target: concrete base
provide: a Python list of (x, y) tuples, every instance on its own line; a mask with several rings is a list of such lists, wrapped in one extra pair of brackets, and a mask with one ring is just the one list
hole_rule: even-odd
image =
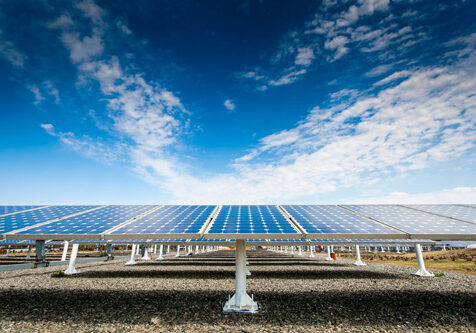
[(223, 313), (249, 313), (253, 314), (258, 313), (258, 304), (247, 294), (245, 293), (240, 295), (234, 294), (225, 304), (223, 308)]

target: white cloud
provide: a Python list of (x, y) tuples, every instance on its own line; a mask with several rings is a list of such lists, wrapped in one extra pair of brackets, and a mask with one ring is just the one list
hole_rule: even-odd
[(84, 16), (90, 19), (94, 24), (99, 25), (103, 23), (104, 10), (97, 5), (94, 1), (90, 0), (85, 0), (76, 4), (76, 7), (82, 11)]
[[(205, 177), (194, 176), (184, 168), (179, 173), (178, 178), (165, 179), (160, 184), (172, 193), (178, 202), (205, 202), (236, 203), (289, 201), (297, 198), (324, 195), (340, 190), (375, 183), (379, 178), (394, 177), (403, 177), (414, 170), (421, 170), (445, 161), (457, 159), (476, 146), (476, 96), (472, 87), (476, 86), (476, 67), (467, 62), (445, 67), (414, 70), (402, 81), (384, 89), (374, 96), (361, 96), (354, 103), (338, 105), (327, 109), (316, 108), (311, 111), (307, 118), (295, 127), (261, 138), (259, 146), (234, 161), (235, 172)], [(148, 176), (153, 178), (153, 167)]]
[(21, 68), (23, 67), (25, 62), (27, 58), (24, 54), (19, 51), (12, 42), (4, 39), (2, 30), (0, 30), (0, 56), (1, 56), (8, 60), (13, 66)]
[(373, 204), (451, 204), (474, 204), (476, 201), (476, 187), (456, 187), (449, 189), (445, 189), (438, 191), (419, 193), (393, 192), (387, 195), (379, 197), (371, 197), (348, 201), (350, 203)]
[(39, 89), (37, 85), (33, 85), (29, 86), (30, 91), (32, 92), (35, 98), (34, 103), (35, 106), (39, 105), (45, 98), (44, 98)]
[(232, 100), (228, 99), (226, 101), (225, 99), (224, 105), (227, 110), (231, 111), (235, 110), (235, 104)]
[(74, 25), (74, 23), (71, 17), (67, 14), (64, 14), (60, 16), (55, 20), (47, 23), (47, 27), (51, 29), (62, 28), (66, 28)]
[(297, 65), (301, 65), (306, 66), (310, 65), (315, 56), (312, 49), (308, 47), (304, 47), (306, 48), (298, 48), (298, 54), (296, 55), (295, 64)]
[(109, 144), (104, 143), (98, 138), (94, 139), (88, 136), (84, 136), (79, 139), (73, 132), (60, 132), (56, 131), (53, 124), (48, 123), (39, 125), (50, 135), (58, 138), (61, 143), (70, 149), (90, 158), (109, 164), (120, 160), (122, 155), (124, 155), (126, 148), (122, 143)]
[(304, 75), (308, 71), (306, 69), (302, 69), (300, 70), (296, 70), (286, 74), (276, 80), (270, 80), (268, 83), (269, 85), (276, 86), (286, 85), (291, 83), (297, 80), (300, 76)]
[(73, 62), (78, 63), (89, 59), (94, 56), (100, 55), (103, 51), (103, 41), (97, 30), (92, 36), (85, 36), (81, 38), (79, 33), (73, 32), (64, 32), (61, 38), (63, 42), (68, 48), (70, 51), (70, 57)]
[(116, 23), (117, 26), (124, 34), (128, 35), (132, 35), (132, 31), (130, 30), (126, 24), (125, 24), (120, 20), (119, 19)]
[(45, 95), (48, 95), (53, 97), (55, 104), (59, 104), (60, 101), (59, 92), (53, 85), (51, 81), (47, 80), (46, 80), (39, 86), (34, 84), (29, 86), (29, 90), (33, 93), (35, 98), (34, 103), (35, 106), (37, 106), (45, 100)]

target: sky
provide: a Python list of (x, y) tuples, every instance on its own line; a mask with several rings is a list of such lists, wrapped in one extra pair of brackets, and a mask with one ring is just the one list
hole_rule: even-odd
[(266, 204), (407, 203), (476, 203), (476, 1), (406, 1), (374, 0), (272, 1), (268, 0), (230, 1), (99, 1), (0, 0), (0, 204)]

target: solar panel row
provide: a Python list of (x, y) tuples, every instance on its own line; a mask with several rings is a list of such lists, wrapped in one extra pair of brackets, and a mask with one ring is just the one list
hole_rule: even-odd
[(94, 240), (133, 239), (197, 239), (201, 238), (221, 240), (238, 239), (258, 240), (263, 239), (301, 239), (303, 235), (307, 239), (402, 239), (469, 240), (476, 239), (476, 209), (469, 206), (459, 205), (411, 205), (407, 206), (391, 205), (286, 205), (281, 207), (270, 205), (227, 205), (223, 206), (203, 205), (199, 206), (185, 205), (157, 206), (149, 205), (107, 206), (0, 206), (0, 212), (9, 212), (13, 214), (0, 216), (0, 233), (5, 235), (6, 239), (86, 239)]

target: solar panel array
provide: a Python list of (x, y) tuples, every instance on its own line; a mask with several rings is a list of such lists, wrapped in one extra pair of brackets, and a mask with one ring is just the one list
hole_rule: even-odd
[(221, 237), (228, 234), (232, 239), (237, 235), (262, 235), (266, 234), (283, 235), (283, 234), (298, 235), (297, 231), (280, 211), (276, 206), (265, 205), (247, 206), (241, 206), (234, 205), (230, 206), (223, 206), (216, 217), (207, 233), (211, 235), (219, 235), (215, 237)]
[(10, 214), (22, 211), (38, 208), (43, 206), (34, 206), (31, 205), (27, 206), (0, 206), (0, 215)]
[(457, 205), (405, 205), (405, 206), (420, 210), (431, 213), (445, 216), (450, 217), (464, 221), (476, 223), (476, 209), (469, 207)]
[(347, 207), (354, 211), (382, 222), (410, 234), (418, 236), (421, 235), (467, 235), (476, 234), (476, 226), (469, 223), (461, 222), (448, 218), (430, 214), (404, 207), (389, 205), (348, 205)]
[(151, 234), (167, 235), (188, 234), (198, 234), (211, 215), (216, 206), (183, 206), (173, 205), (171, 206), (165, 206), (114, 231), (111, 235)]
[(372, 234), (387, 234), (388, 236), (405, 237), (405, 234), (399, 232), (391, 228), (355, 214), (337, 206), (333, 205), (285, 205), (283, 207), (304, 230), (308, 234), (307, 238), (326, 235), (326, 236), (335, 234), (335, 237), (339, 237), (343, 234), (353, 235), (362, 234), (364, 238)]
[(20, 212), (16, 214), (4, 216), (0, 216), (0, 233), (5, 233), (42, 223), (67, 216), (91, 209), (98, 206), (53, 206), (39, 209), (25, 212)]
[(205, 205), (178, 205), (162, 206), (150, 205), (96, 206), (25, 206), (0, 206), (0, 228), (0, 233), (5, 239), (96, 240), (134, 240), (134, 242), (167, 239), (178, 242), (199, 239), (206, 241), (227, 241), (235, 239), (246, 239), (251, 242), (256, 241), (290, 241), (304, 237), (309, 241), (318, 241), (322, 239), (333, 239), (347, 241), (351, 239), (395, 239), (400, 238), (446, 240), (476, 240), (476, 205), (430, 205), (348, 205), (344, 206), (328, 205), (286, 205), (282, 207), (271, 205), (227, 205), (223, 206)]
[(55, 222), (47, 224), (21, 232), (18, 234), (39, 235), (83, 235), (87, 234), (98, 235), (116, 226), (150, 210), (157, 206), (147, 205), (127, 205), (123, 206), (117, 205), (115, 206), (109, 206), (98, 209)]

